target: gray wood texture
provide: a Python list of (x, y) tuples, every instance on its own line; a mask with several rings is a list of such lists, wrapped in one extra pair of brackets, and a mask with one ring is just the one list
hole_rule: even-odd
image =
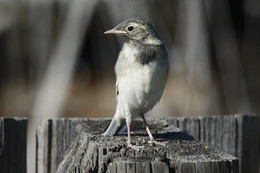
[[(128, 150), (125, 149), (127, 138), (126, 133), (119, 136), (109, 137), (105, 137), (98, 135), (103, 132), (110, 122), (110, 119), (56, 119), (44, 121), (37, 131), (37, 139), (38, 143), (37, 152), (37, 173), (44, 173), (58, 172), (149, 172), (173, 172), (177, 173), (186, 172), (238, 172), (238, 160), (230, 155), (226, 154), (196, 140), (190, 135), (180, 130), (174, 126), (180, 126), (183, 121), (179, 118), (167, 118), (163, 119), (148, 119), (148, 124), (156, 138), (160, 140), (168, 140), (167, 147), (159, 146), (153, 147), (142, 140), (149, 140), (144, 127), (141, 121), (137, 120), (133, 122), (134, 135), (132, 140), (139, 145), (144, 145), (144, 149), (140, 151)], [(193, 127), (186, 124), (182, 123), (188, 127)]]
[(3, 173), (26, 173), (26, 149), (27, 137), (26, 139), (27, 131), (27, 119), (25, 118), (0, 118), (0, 172)]
[(191, 117), (175, 118), (171, 119), (181, 130), (186, 131), (200, 141), (218, 149), (219, 150), (232, 155), (239, 158), (240, 162), (239, 169), (241, 173), (249, 173), (247, 172), (257, 173), (259, 170), (259, 119), (257, 115), (229, 115), (225, 116), (205, 116), (190, 118)]

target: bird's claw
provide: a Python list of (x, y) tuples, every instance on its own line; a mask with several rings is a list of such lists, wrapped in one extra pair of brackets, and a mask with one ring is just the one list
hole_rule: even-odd
[(138, 151), (144, 147), (145, 146), (139, 146), (130, 144), (125, 148), (128, 149), (133, 149)]

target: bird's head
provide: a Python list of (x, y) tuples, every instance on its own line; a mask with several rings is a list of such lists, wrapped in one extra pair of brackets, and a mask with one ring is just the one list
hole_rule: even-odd
[(131, 18), (133, 19), (128, 19), (124, 21), (112, 29), (105, 32), (104, 34), (112, 34), (121, 35), (125, 37), (129, 40), (145, 44), (149, 44), (158, 45), (162, 44), (161, 40), (158, 34), (152, 25), (147, 21), (142, 19), (136, 18)]

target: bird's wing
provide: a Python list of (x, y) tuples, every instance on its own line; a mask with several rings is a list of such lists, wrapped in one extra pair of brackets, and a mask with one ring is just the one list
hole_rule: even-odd
[(116, 92), (116, 96), (120, 95), (119, 94), (118, 83), (118, 81), (116, 81), (116, 85), (115, 88)]

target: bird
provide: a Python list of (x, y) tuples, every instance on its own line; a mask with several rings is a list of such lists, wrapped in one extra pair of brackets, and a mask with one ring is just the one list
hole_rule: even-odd
[(154, 145), (166, 145), (166, 142), (160, 142), (155, 140), (149, 128), (145, 119), (144, 114), (151, 110), (159, 101), (161, 98), (167, 81), (169, 69), (169, 64), (168, 51), (163, 40), (161, 38), (153, 26), (149, 21), (139, 18), (129, 18), (122, 22), (112, 29), (108, 30), (103, 34), (113, 34), (125, 37), (126, 39), (120, 52), (115, 66), (116, 82), (116, 98), (117, 102), (115, 114), (109, 126), (103, 134), (105, 136), (114, 136), (118, 131), (127, 129), (128, 137), (128, 144), (126, 148), (131, 148), (139, 151), (144, 146), (133, 145), (131, 141), (131, 121), (139, 117), (142, 119), (150, 139), (148, 142)]

